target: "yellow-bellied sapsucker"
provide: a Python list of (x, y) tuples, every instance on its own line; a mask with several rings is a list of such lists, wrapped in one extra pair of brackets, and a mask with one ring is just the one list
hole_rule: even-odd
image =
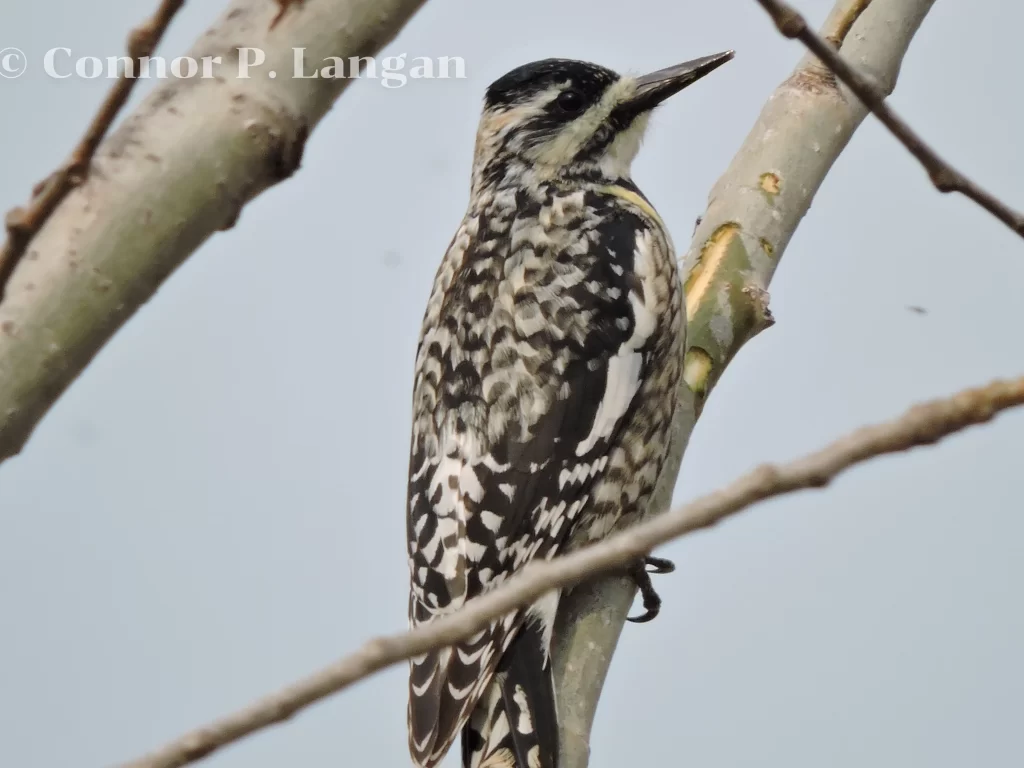
[[(427, 307), (416, 360), (407, 519), (411, 581), (409, 615), (414, 626), (451, 612), (502, 582), (533, 559), (545, 559), (607, 535), (620, 520), (641, 510), (652, 492), (665, 458), (681, 369), (685, 331), (684, 301), (671, 241), (658, 214), (630, 179), (630, 169), (653, 107), (733, 57), (729, 51), (633, 79), (585, 62), (553, 59), (518, 67), (489, 86), (477, 135), (469, 208), (441, 263)], [(558, 734), (549, 658), (551, 635), (559, 594), (509, 615), (459, 645), (413, 659), (410, 676), (409, 739), (413, 761), (424, 768), (437, 765), (460, 733), (465, 768), (555, 768), (558, 752)]]

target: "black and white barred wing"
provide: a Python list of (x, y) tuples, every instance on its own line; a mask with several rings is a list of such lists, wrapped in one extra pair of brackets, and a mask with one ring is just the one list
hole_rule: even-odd
[[(622, 215), (607, 218), (601, 233), (606, 257), (593, 261), (579, 279), (552, 286), (526, 286), (514, 299), (515, 314), (510, 328), (478, 346), (460, 338), (457, 324), (443, 317), (425, 332), (419, 358), (415, 400), (417, 412), (411, 448), (408, 523), (411, 576), (410, 617), (414, 625), (448, 613), (500, 583), (531, 560), (555, 555), (582, 512), (597, 503), (619, 505), (620, 498), (597, 498), (609, 459), (636, 403), (656, 322), (644, 285), (643, 269), (658, 242), (637, 217)], [(523, 705), (533, 712), (553, 710), (548, 651), (556, 601), (511, 614), (462, 644), (414, 659), (411, 668), (409, 714), (411, 752), (422, 766), (432, 766), (443, 757), (485, 693), (501, 661), (503, 675), (515, 671)], [(505, 738), (480, 732), (465, 745), (482, 759), (495, 749), (511, 748), (521, 755), (536, 745), (549, 766), (556, 748), (554, 724), (517, 735), (509, 708), (518, 690), (513, 686), (495, 706), (495, 718), (505, 717)], [(522, 631), (523, 656), (543, 660), (543, 664), (518, 664), (502, 655)], [(448, 290), (472, 296), (473, 270), (451, 275)], [(494, 721), (471, 728), (484, 732)]]

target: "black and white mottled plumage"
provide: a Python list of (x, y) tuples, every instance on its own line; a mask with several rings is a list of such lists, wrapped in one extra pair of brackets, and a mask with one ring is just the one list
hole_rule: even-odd
[[(602, 537), (643, 506), (654, 487), (665, 456), (680, 375), (685, 331), (684, 302), (671, 242), (658, 215), (629, 177), (652, 106), (728, 59), (725, 54), (635, 80), (585, 62), (546, 60), (516, 69), (490, 86), (478, 132), (469, 209), (440, 266), (428, 303), (416, 360), (408, 506), (408, 547), (411, 581), (409, 615), (414, 626), (454, 611), (470, 599), (497, 586), (533, 559), (544, 559)], [(462, 644), (413, 659), (410, 676), (409, 743), (416, 766), (435, 767), (460, 735), (464, 768), (555, 768), (558, 754), (558, 731), (549, 660), (551, 635), (559, 594), (507, 616)]]

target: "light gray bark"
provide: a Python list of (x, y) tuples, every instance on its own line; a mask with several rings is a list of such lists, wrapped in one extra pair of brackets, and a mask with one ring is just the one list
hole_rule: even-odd
[[(350, 81), (344, 78), (292, 78), (294, 47), (305, 48), (305, 60), (312, 64), (329, 57), (372, 56), (391, 40), (425, 0), (324, 0), (292, 6), (273, 30), (268, 29), (279, 7), (270, 0), (235, 0), (218, 22), (198, 40), (189, 56), (221, 56), (224, 63), (216, 68), (219, 78), (166, 79), (100, 147), (87, 182), (70, 193), (35, 237), (11, 279), (5, 300), (0, 305), (0, 461), (18, 453), (41, 417), (121, 325), (156, 291), (161, 282), (212, 234), (231, 227), (248, 201), (297, 170), (306, 138)], [(263, 49), (267, 60), (246, 79), (236, 78), (239, 46)], [(272, 79), (265, 74), (272, 69), (282, 75)]]
[[(686, 444), (710, 390), (741, 346), (770, 323), (766, 289), (789, 241), (823, 179), (868, 112), (813, 56), (808, 55), (773, 93), (737, 155), (710, 193), (708, 206), (684, 259), (689, 324), (684, 383), (680, 390), (681, 405), (674, 423), (672, 451), (648, 513), (656, 515), (668, 510)], [(555, 634), (554, 667), (562, 745), (559, 768), (584, 768), (588, 764), (591, 729), (609, 665), (636, 591), (631, 580), (611, 577), (573, 590), (561, 603)], [(855, 66), (874, 77), (887, 94), (893, 91), (903, 56), (934, 0), (839, 0), (826, 22), (823, 35), (844, 40), (841, 53)], [(775, 34), (770, 21), (765, 18), (765, 34)]]

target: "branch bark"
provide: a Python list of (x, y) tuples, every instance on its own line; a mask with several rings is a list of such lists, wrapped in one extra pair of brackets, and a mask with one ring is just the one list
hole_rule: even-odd
[[(305, 47), (305, 61), (373, 55), (394, 38), (425, 0), (321, 0), (294, 5), (271, 31), (270, 26), (281, 6), (273, 0), (234, 0), (220, 20), (199, 39), (189, 55), (199, 60), (206, 56), (222, 56), (216, 77), (164, 81), (97, 150), (87, 180), (67, 194), (32, 239), (11, 278), (0, 311), (0, 461), (18, 453), (42, 416), (115, 332), (153, 294), (166, 277), (212, 234), (232, 227), (244, 205), (267, 188), (289, 177), (299, 166), (305, 139), (350, 81), (343, 78), (269, 78), (267, 71), (292, 72), (294, 47)], [(237, 78), (239, 46), (263, 49), (267, 60), (246, 79)]]
[[(757, 0), (771, 17), (781, 34), (791, 39), (798, 39), (828, 67), (870, 110), (923, 166), (936, 189), (943, 193), (958, 192), (979, 205), (1019, 235), (1024, 236), (1024, 217), (967, 177), (937, 154), (885, 101), (887, 95), (874, 86), (869, 77), (850, 65), (832, 46), (830, 41), (814, 33), (800, 14), (781, 0)], [(864, 6), (872, 0), (860, 0)]]
[(196, 761), (225, 746), (270, 725), (283, 722), (302, 709), (344, 689), (378, 671), (428, 651), (453, 644), (485, 628), (494, 619), (538, 599), (553, 588), (575, 584), (594, 575), (620, 569), (662, 543), (691, 532), (708, 528), (757, 502), (798, 490), (824, 487), (843, 471), (871, 458), (934, 443), (952, 433), (989, 421), (1000, 411), (1024, 404), (1024, 377), (965, 391), (949, 398), (918, 405), (896, 419), (860, 429), (807, 456), (787, 464), (761, 466), (721, 490), (671, 512), (663, 514), (574, 553), (548, 561), (533, 562), (499, 588), (467, 603), (463, 609), (411, 631), (370, 640), (357, 652), (312, 675), (237, 712), (182, 736), (151, 754), (127, 764), (121, 768), (177, 768)]
[[(648, 512), (655, 515), (668, 510), (685, 448), (709, 393), (741, 346), (773, 323), (766, 290), (790, 239), (826, 175), (869, 111), (815, 56), (807, 55), (772, 95), (732, 163), (711, 191), (708, 206), (684, 259), (688, 322), (688, 346), (670, 456)], [(560, 768), (584, 768), (588, 765), (591, 729), (609, 665), (636, 592), (632, 579), (605, 578), (576, 588), (561, 601), (555, 632), (554, 668), (561, 740)], [(884, 95), (892, 93), (905, 50), (935, 0), (838, 0), (821, 33), (840, 48), (846, 61), (871, 74)]]

